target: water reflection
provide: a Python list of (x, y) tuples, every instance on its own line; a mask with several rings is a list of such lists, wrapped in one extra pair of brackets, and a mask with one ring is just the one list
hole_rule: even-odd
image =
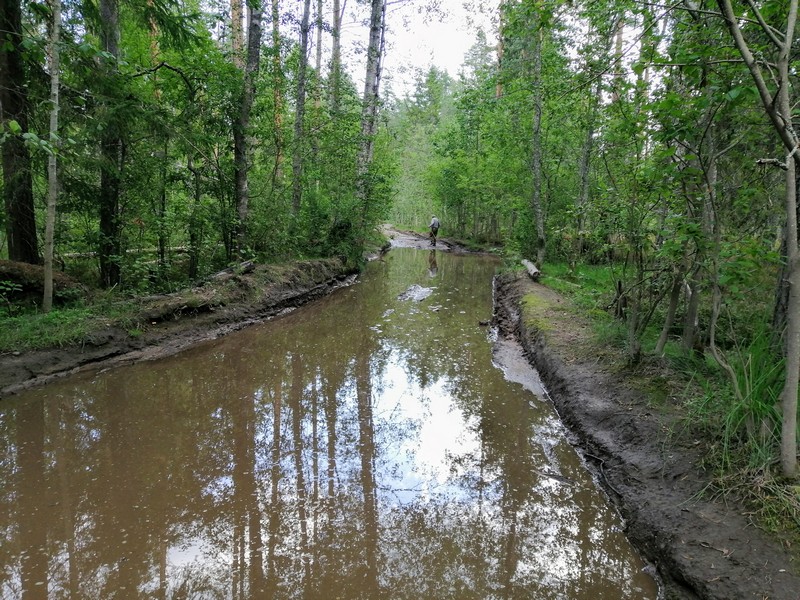
[[(655, 599), (655, 587), (619, 530), (620, 524), (582, 468), (549, 406), (493, 366), (488, 332), (477, 324), (491, 316), (491, 277), (496, 264), (488, 259), (395, 249), (384, 261), (373, 264), (359, 283), (281, 319), (161, 361), (60, 382), (6, 402), (0, 414), (0, 475), (3, 479), (0, 519), (3, 598), (476, 598)], [(398, 299), (412, 284), (433, 289), (425, 299)]]

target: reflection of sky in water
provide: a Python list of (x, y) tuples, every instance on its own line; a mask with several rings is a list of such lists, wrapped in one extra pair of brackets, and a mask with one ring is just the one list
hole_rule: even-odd
[[(58, 383), (6, 404), (0, 430), (6, 443), (0, 461), (1, 475), (12, 484), (2, 494), (0, 530), (10, 541), (4, 549), (9, 585), (18, 590), (27, 563), (23, 551), (38, 521), (46, 521), (51, 591), (69, 587), (68, 566), (74, 563), (84, 597), (104, 597), (104, 586), (137, 586), (152, 597), (159, 588), (206, 590), (195, 597), (231, 598), (235, 585), (248, 587), (256, 527), (266, 574), (270, 564), (284, 598), (302, 597), (303, 556), (315, 558), (317, 572), (336, 598), (370, 597), (360, 586), (369, 545), (366, 524), (364, 464), (374, 463), (381, 583), (393, 598), (495, 598), (505, 586), (517, 597), (607, 600), (654, 598), (651, 582), (639, 572), (642, 566), (619, 531), (620, 525), (564, 437), (564, 431), (535, 377), (517, 348), (500, 343), (492, 353), (492, 333), (478, 323), (491, 317), (491, 277), (496, 263), (479, 258), (438, 255), (436, 281), (428, 277), (429, 254), (394, 250), (383, 262), (371, 265), (360, 283), (273, 322), (209, 343), (167, 360)], [(48, 461), (20, 465), (13, 415), (39, 406)], [(50, 503), (33, 511), (13, 504), (21, 481)], [(334, 434), (335, 478), (327, 480), (328, 434)], [(70, 561), (62, 535), (72, 517), (75, 560)], [(62, 487), (40, 489), (43, 473)], [(298, 459), (304, 476), (303, 499), (298, 489)], [(365, 439), (365, 420), (375, 426), (372, 438)], [(307, 515), (305, 535), (300, 525), (300, 505)], [(314, 547), (303, 555), (304, 534)], [(418, 285), (414, 298), (397, 298)], [(330, 483), (336, 491), (332, 500), (326, 495)]]
[[(393, 493), (387, 499), (390, 503), (392, 497), (401, 504), (411, 501), (417, 496), (429, 497), (434, 493), (440, 493), (451, 477), (451, 468), (447, 461), (451, 453), (475, 452), (478, 443), (473, 432), (465, 427), (465, 417), (460, 409), (454, 405), (444, 382), (435, 382), (423, 390), (414, 382), (407, 379), (406, 371), (397, 364), (390, 362), (383, 373), (383, 392), (375, 401), (375, 415), (392, 415), (393, 420), (397, 418), (417, 424), (399, 444), (396, 455), (397, 469), (391, 471), (392, 478), (380, 484)], [(451, 486), (448, 491), (453, 494), (460, 490), (459, 486)]]

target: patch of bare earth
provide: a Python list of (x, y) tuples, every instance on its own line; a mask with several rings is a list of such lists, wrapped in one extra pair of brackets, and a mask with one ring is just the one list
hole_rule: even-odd
[(141, 298), (138, 313), (125, 324), (110, 322), (105, 326), (90, 333), (78, 344), (19, 353), (8, 353), (0, 357), (0, 398), (81, 370), (96, 369), (168, 356), (202, 341), (213, 339), (280, 314), (325, 295), (352, 280), (354, 272), (337, 259), (303, 261), (282, 266), (252, 265), (218, 273), (199, 286), (178, 293)]
[(518, 337), (533, 365), (537, 368), (558, 411), (597, 478), (625, 520), (628, 538), (660, 572), (666, 599), (694, 599), (735, 600), (741, 599), (800, 600), (800, 574), (791, 553), (777, 540), (753, 525), (745, 508), (729, 498), (725, 503), (707, 498), (703, 493), (710, 479), (699, 467), (707, 442), (682, 436), (670, 437), (678, 418), (669, 406), (654, 408), (628, 371), (615, 367), (608, 349), (597, 347), (590, 333), (590, 326), (564, 297), (524, 276), (504, 275), (497, 279), (495, 320), (503, 332)]

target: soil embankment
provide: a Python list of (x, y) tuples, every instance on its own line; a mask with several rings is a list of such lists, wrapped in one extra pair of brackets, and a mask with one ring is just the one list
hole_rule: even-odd
[(714, 502), (702, 496), (710, 478), (698, 468), (706, 442), (687, 435), (667, 437), (678, 423), (670, 408), (653, 408), (645, 394), (637, 389), (629, 373), (612, 368), (604, 358), (605, 351), (592, 343), (589, 324), (557, 293), (522, 276), (508, 274), (497, 278), (495, 320), (502, 331), (518, 337), (531, 361), (538, 370), (561, 417), (575, 438), (575, 443), (626, 521), (628, 537), (657, 568), (664, 582), (666, 599), (743, 599), (798, 600), (800, 596), (800, 575), (790, 553), (749, 521), (746, 509), (734, 501)]
[(167, 356), (202, 341), (213, 339), (292, 309), (325, 295), (354, 278), (356, 274), (337, 259), (298, 262), (277, 267), (251, 265), (245, 272), (230, 271), (219, 273), (200, 286), (180, 292), (140, 299), (140, 309), (132, 321), (124, 324), (109, 322), (106, 327), (90, 332), (80, 344), (25, 352), (6, 353), (0, 357), (0, 398), (32, 386), (46, 383), (55, 378), (84, 369), (105, 367)]

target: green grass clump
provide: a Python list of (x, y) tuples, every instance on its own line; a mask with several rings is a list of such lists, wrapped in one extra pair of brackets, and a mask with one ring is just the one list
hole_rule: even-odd
[(111, 325), (115, 325), (125, 328), (135, 328), (135, 318), (138, 308), (133, 300), (120, 300), (113, 296), (97, 298), (92, 305), (58, 308), (48, 313), (28, 312), (16, 315), (0, 315), (0, 352), (24, 351), (63, 346), (82, 343), (90, 333)]
[(23, 315), (0, 318), (0, 352), (20, 351), (57, 346), (61, 346), (82, 341), (96, 323), (96, 318), (88, 307), (79, 309), (64, 309), (54, 310), (47, 314)]

